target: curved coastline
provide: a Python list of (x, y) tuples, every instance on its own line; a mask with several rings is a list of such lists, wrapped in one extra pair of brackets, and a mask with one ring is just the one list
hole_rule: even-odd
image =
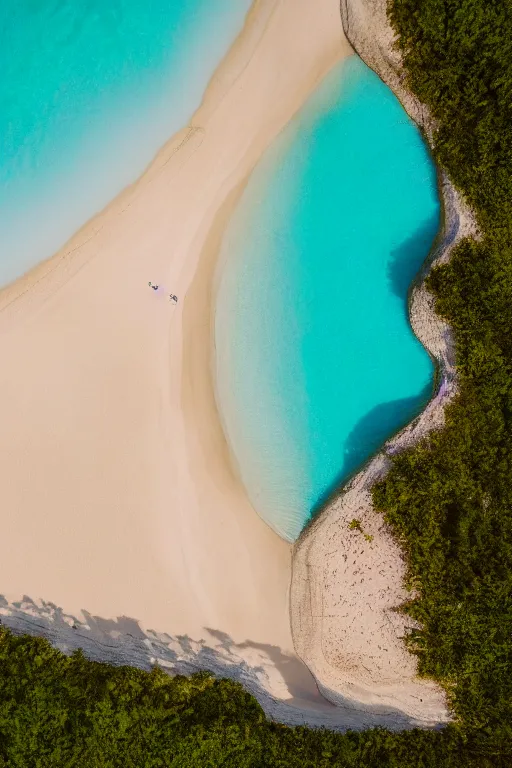
[[(387, 441), (384, 446), (321, 511), (304, 531), (294, 547), (292, 571), (291, 602), (292, 633), (296, 650), (313, 673), (323, 695), (334, 703), (352, 697), (354, 705), (371, 707), (378, 701), (416, 718), (427, 727), (450, 720), (443, 691), (433, 682), (418, 678), (416, 659), (406, 650), (402, 637), (415, 623), (395, 610), (411, 596), (402, 586), (405, 573), (405, 564), (400, 548), (380, 515), (372, 508), (371, 487), (390, 469), (389, 457), (415, 444), (430, 432), (443, 426), (445, 406), (458, 394), (454, 344), (450, 328), (435, 312), (433, 296), (426, 290), (425, 279), (433, 265), (449, 261), (451, 251), (463, 237), (478, 235), (474, 217), (445, 174), (441, 171), (439, 180), (442, 209), (442, 227), (429, 256), (411, 288), (409, 300), (409, 313), (412, 330), (437, 364), (436, 393), (419, 416)], [(395, 36), (386, 16), (387, 0), (341, 0), (340, 9), (345, 34), (356, 52), (394, 92), (411, 118), (418, 124), (430, 147), (435, 126), (426, 108), (406, 88), (399, 54), (394, 45)], [(353, 519), (358, 520), (363, 532), (373, 537), (371, 542), (363, 538), (360, 531), (349, 528)]]
[[(339, 63), (329, 74), (258, 163), (231, 220), (222, 245), (227, 265), (221, 272), (216, 309), (218, 405), (228, 439), (238, 459), (240, 475), (256, 510), (284, 539), (294, 543), (315, 511), (322, 508), (333, 491), (350, 481), (366, 459), (380, 449), (383, 442), (418, 415), (433, 394), (433, 367), (431, 358), (411, 330), (407, 309), (408, 286), (425, 258), (440, 227), (440, 207), (435, 168), (421, 134), (387, 86), (356, 54)], [(276, 335), (276, 323), (284, 329)]]

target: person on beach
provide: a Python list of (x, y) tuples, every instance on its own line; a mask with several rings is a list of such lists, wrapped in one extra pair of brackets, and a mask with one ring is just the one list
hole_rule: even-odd
[(158, 285), (154, 285), (150, 282), (148, 283), (149, 287), (153, 288), (153, 290), (157, 290), (159, 286)]
[(170, 300), (177, 304), (178, 300), (177, 296), (171, 294), (170, 296)]

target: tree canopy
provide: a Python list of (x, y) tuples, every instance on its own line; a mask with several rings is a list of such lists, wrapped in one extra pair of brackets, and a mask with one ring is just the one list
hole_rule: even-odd
[(18, 637), (0, 627), (0, 768), (226, 768), (412, 768), (434, 766), (445, 768), (485, 768), (510, 765), (511, 752), (489, 756), (486, 747), (469, 739), (456, 727), (451, 726), (440, 732), (417, 730), (394, 734), (382, 729), (343, 734), (301, 727), (291, 728), (267, 721), (257, 702), (240, 684), (227, 680), (216, 680), (206, 672), (187, 677), (171, 677), (157, 667), (150, 673), (131, 667), (119, 667), (88, 661), (80, 651), (69, 657), (54, 648), (44, 639), (27, 636)]
[(410, 647), (418, 654), (421, 672), (440, 681), (447, 688), (455, 713), (466, 728), (478, 729), (499, 747), (512, 739), (512, 209), (512, 6), (506, 2), (479, 0), (392, 0), (388, 13), (397, 33), (410, 89), (428, 106), (439, 127), (434, 136), (434, 155), (476, 213), (482, 238), (460, 242), (448, 265), (435, 268), (427, 281), (436, 298), (436, 311), (450, 323), (455, 335), (460, 394), (447, 410), (447, 426), (415, 448), (395, 458), (392, 471), (374, 490), (374, 499), (405, 547), (409, 565), (409, 581), (420, 593), (406, 608), (424, 626), (410, 637)]

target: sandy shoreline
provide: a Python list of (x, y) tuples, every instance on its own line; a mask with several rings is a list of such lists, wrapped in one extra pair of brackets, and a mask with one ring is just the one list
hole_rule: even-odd
[[(293, 651), (288, 604), (292, 549), (258, 518), (233, 472), (215, 406), (211, 378), (211, 276), (223, 227), (249, 173), (263, 152), (334, 64), (352, 51), (344, 39), (337, 0), (257, 0), (242, 32), (213, 77), (201, 105), (189, 124), (164, 147), (146, 173), (76, 234), (61, 252), (0, 293), (0, 352), (4, 363), (0, 376), (1, 459), (3, 553), (0, 563), (0, 620), (15, 629), (46, 634), (61, 648), (86, 647), (91, 657), (146, 666), (156, 659), (181, 671), (205, 667), (242, 679), (273, 715), (288, 722), (326, 722), (338, 727), (358, 724), (358, 715), (347, 718), (319, 696), (314, 680)], [(171, 292), (181, 297), (176, 308), (168, 299)], [(156, 294), (148, 286), (149, 280), (162, 286)]]
[[(444, 408), (457, 392), (454, 344), (449, 326), (435, 314), (433, 298), (425, 288), (424, 281), (433, 264), (448, 261), (452, 249), (462, 238), (477, 234), (474, 218), (445, 175), (440, 177), (440, 190), (443, 207), (443, 225), (432, 252), (412, 290), (409, 309), (411, 324), (416, 335), (437, 363), (440, 381), (436, 395), (416, 419), (388, 441), (381, 452), (370, 461), (326, 507), (300, 537), (294, 548), (291, 600), (292, 631), (296, 650), (313, 672), (323, 694), (335, 703), (339, 697), (352, 697), (360, 703), (384, 702), (426, 723), (444, 723), (450, 718), (442, 691), (433, 682), (417, 679), (416, 659), (405, 650), (402, 637), (414, 623), (394, 610), (410, 596), (403, 587), (405, 568), (400, 549), (382, 519), (373, 509), (370, 491), (375, 482), (387, 472), (390, 464), (388, 457), (416, 443), (430, 431), (444, 426)], [(434, 127), (428, 111), (403, 85), (403, 73), (399, 53), (393, 48), (394, 34), (386, 18), (386, 0), (341, 0), (341, 12), (345, 33), (357, 53), (390, 87), (430, 142)], [(352, 519), (359, 519), (363, 531), (374, 538), (367, 542), (360, 532), (349, 528)]]

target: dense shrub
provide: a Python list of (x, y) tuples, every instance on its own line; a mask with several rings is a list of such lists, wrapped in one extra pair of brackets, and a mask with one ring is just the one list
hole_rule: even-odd
[(18, 637), (0, 628), (0, 768), (218, 768), (412, 768), (436, 766), (443, 768), (486, 768), (511, 765), (512, 751), (490, 755), (487, 745), (466, 737), (458, 727), (449, 727), (441, 732), (413, 731), (394, 735), (382, 729), (358, 733), (339, 734), (300, 727), (295, 729), (268, 722), (256, 701), (238, 684), (228, 680), (216, 680), (207, 673), (172, 678), (157, 668), (150, 673), (130, 667), (116, 667), (89, 661), (79, 652), (68, 658), (42, 638)]
[(428, 283), (436, 298), (436, 309), (454, 328), (461, 396), (448, 408), (446, 428), (413, 450), (396, 458), (390, 475), (375, 489), (374, 499), (403, 542), (408, 555), (410, 583), (420, 592), (407, 608), (425, 627), (410, 638), (410, 645), (418, 655), (422, 672), (446, 684), (456, 714), (466, 728), (483, 729), (499, 748), (512, 741), (512, 4), (491, 0), (392, 0), (388, 12), (398, 34), (409, 86), (429, 107), (438, 124), (433, 153), (476, 212), (482, 237), (478, 242), (466, 240), (458, 246), (449, 265), (434, 269)]

